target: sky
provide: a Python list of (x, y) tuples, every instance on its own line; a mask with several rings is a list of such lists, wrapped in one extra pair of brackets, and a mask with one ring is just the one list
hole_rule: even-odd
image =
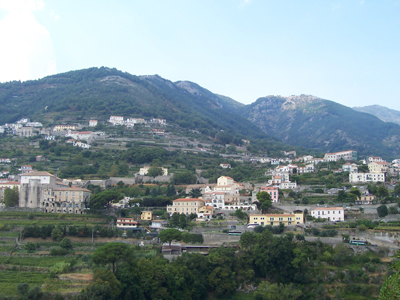
[(285, 96), (307, 94), (334, 101), (351, 107), (377, 104), (400, 111), (400, 0), (218, 0), (83, 0), (0, 0), (0, 83), (15, 80), (25, 81), (74, 70), (103, 66), (117, 69), (136, 75), (158, 75), (172, 81), (186, 80), (194, 82), (214, 93), (223, 95), (245, 104), (249, 104), (266, 95), (278, 95)]

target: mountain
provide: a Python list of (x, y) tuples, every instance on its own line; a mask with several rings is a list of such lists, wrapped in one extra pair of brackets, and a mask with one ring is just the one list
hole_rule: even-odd
[(400, 125), (400, 111), (395, 110), (385, 107), (378, 105), (369, 105), (371, 106), (357, 107), (353, 107), (354, 110), (361, 112), (367, 113), (375, 116), (382, 120), (382, 121), (395, 123)]
[(178, 125), (182, 128), (196, 130), (209, 137), (216, 138), (222, 143), (233, 143), (240, 144), (242, 139), (255, 139), (263, 143), (268, 142), (273, 149), (287, 149), (286, 145), (269, 136), (249, 120), (235, 113), (236, 108), (243, 105), (227, 97), (216, 95), (194, 83), (186, 81), (172, 82), (157, 75), (147, 76), (136, 76), (113, 69), (103, 67), (73, 71), (46, 77), (42, 79), (23, 82), (15, 81), (0, 84), (0, 124), (15, 122), (24, 116), (41, 122), (45, 125), (51, 125), (62, 122), (74, 122), (85, 121), (91, 118), (105, 121), (112, 115), (120, 115), (125, 117), (164, 118), (171, 124)]
[(255, 102), (241, 109), (240, 114), (259, 126), (265, 132), (291, 145), (315, 148), (321, 151), (332, 152), (346, 150), (356, 150), (362, 155), (379, 155), (388, 159), (400, 156), (400, 126), (392, 123), (386, 123), (372, 115), (356, 111), (350, 108), (331, 101), (308, 95), (286, 97), (270, 96), (260, 98)]

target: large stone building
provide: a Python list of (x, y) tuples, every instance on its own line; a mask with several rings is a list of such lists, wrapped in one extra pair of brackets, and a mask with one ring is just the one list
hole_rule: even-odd
[(40, 204), (40, 208), (42, 208), (44, 212), (61, 213), (83, 214), (89, 202), (91, 194), (90, 190), (85, 189), (76, 187), (61, 187), (57, 188), (43, 189), (42, 193), (43, 195), (43, 200)]
[(63, 213), (71, 213), (82, 214), (89, 201), (91, 193), (89, 190), (74, 187), (70, 187), (62, 182), (59, 178), (47, 172), (34, 171), (25, 174), (21, 174), (19, 203), (19, 207), (28, 208), (41, 208), (44, 212)]

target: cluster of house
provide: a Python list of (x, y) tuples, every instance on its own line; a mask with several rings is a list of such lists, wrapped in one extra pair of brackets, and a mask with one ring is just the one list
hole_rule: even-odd
[(30, 137), (35, 135), (40, 134), (40, 130), (43, 126), (43, 124), (39, 122), (32, 122), (28, 119), (27, 118), (23, 118), (15, 123), (7, 123), (3, 126), (0, 127), (0, 133), (5, 133), (11, 135), (17, 135), (21, 137)]
[(186, 193), (189, 194), (192, 189), (200, 189), (202, 194), (202, 198), (205, 202), (206, 205), (219, 210), (235, 210), (239, 209), (246, 210), (256, 210), (256, 205), (252, 203), (251, 199), (249, 195), (245, 195), (241, 196), (239, 192), (244, 189), (247, 189), (243, 183), (237, 183), (233, 178), (226, 176), (222, 176), (217, 179), (217, 184), (204, 184), (188, 185), (186, 189)]
[[(35, 171), (30, 170), (30, 172), (24, 169), (20, 177), (20, 181), (0, 181), (0, 199), (3, 200), (4, 188), (10, 188), (17, 187), (19, 194), (19, 207), (28, 208), (40, 209), (44, 212), (60, 213), (83, 214), (88, 206), (91, 194), (90, 190), (83, 188), (79, 185), (69, 184), (57, 177), (47, 172)], [(25, 167), (32, 167), (28, 166), (22, 166)]]
[(386, 175), (394, 176), (393, 177), (398, 175), (400, 170), (400, 165), (398, 160), (395, 160), (391, 163), (384, 161), (381, 157), (369, 156), (368, 161), (364, 161), (368, 166), (369, 172), (363, 173), (365, 172), (358, 172), (354, 165), (353, 171), (349, 175), (349, 181), (353, 183), (372, 182), (385, 182)]
[(107, 121), (113, 125), (124, 125), (128, 127), (132, 127), (136, 124), (149, 124), (147, 123), (162, 125), (166, 125), (167, 123), (165, 119), (155, 118), (149, 119), (151, 120), (147, 120), (140, 118), (127, 118), (125, 121), (123, 116), (110, 116), (110, 119)]
[[(358, 172), (358, 165), (354, 163), (357, 159), (357, 152), (352, 150), (338, 152), (325, 154), (324, 158), (315, 158), (309, 154), (296, 159), (290, 160), (291, 162), (287, 165), (280, 165), (273, 169), (265, 173), (272, 176), (268, 183), (269, 185), (276, 186), (282, 189), (293, 189), (297, 187), (296, 182), (290, 182), (289, 175), (315, 172), (315, 166), (322, 162), (337, 162), (343, 160), (347, 162), (343, 164), (341, 169), (336, 169), (332, 170), (334, 173), (349, 172), (349, 182), (354, 183), (377, 182), (384, 182), (387, 174), (393, 177), (398, 176), (400, 171), (400, 160), (395, 160), (391, 163), (385, 161), (380, 157), (370, 156), (368, 160), (364, 160), (363, 163), (368, 165), (369, 172)], [(292, 162), (296, 162), (301, 164), (292, 164)]]

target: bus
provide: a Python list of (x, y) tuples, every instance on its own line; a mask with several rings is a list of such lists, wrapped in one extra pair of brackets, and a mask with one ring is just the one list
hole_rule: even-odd
[(228, 235), (241, 236), (242, 232), (240, 231), (228, 231)]
[(352, 239), (349, 243), (353, 245), (363, 245), (363, 246), (367, 245), (367, 242), (366, 241), (358, 240), (353, 239), (353, 241)]

